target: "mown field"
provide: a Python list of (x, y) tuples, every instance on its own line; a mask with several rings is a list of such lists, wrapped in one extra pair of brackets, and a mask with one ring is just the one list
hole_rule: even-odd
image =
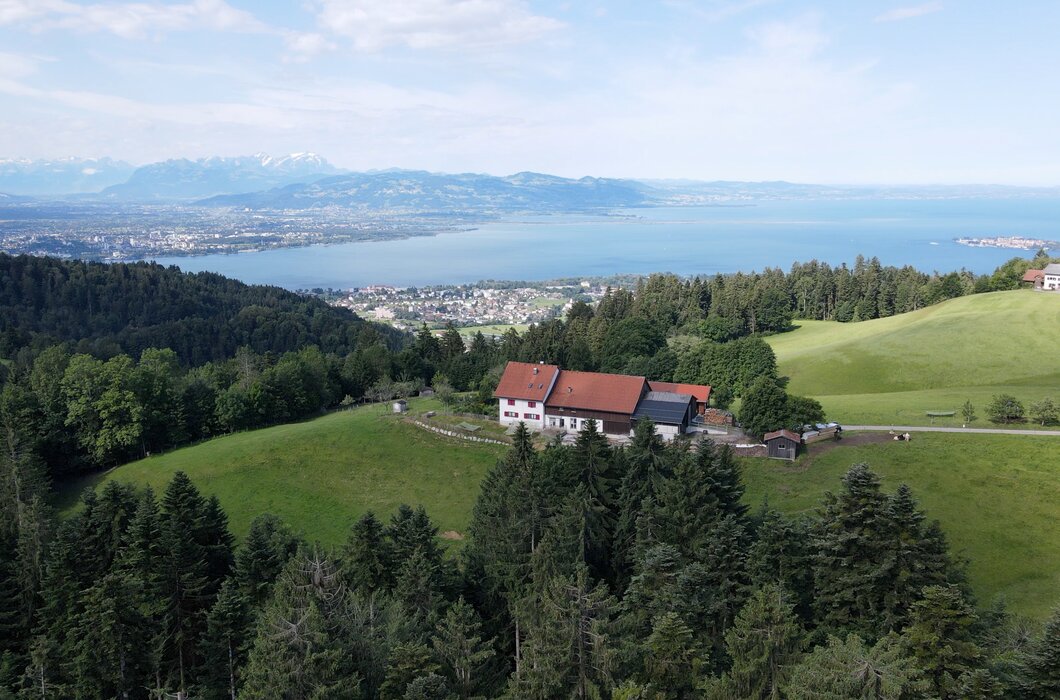
[[(76, 506), (81, 489), (113, 479), (150, 486), (160, 493), (175, 471), (185, 470), (204, 493), (217, 495), (230, 518), (232, 530), (238, 537), (246, 533), (253, 518), (263, 512), (275, 513), (308, 538), (331, 544), (342, 543), (352, 522), (369, 509), (385, 519), (402, 503), (423, 504), (441, 531), (464, 533), (482, 477), (504, 451), (503, 447), (471, 444), (437, 436), (403, 422), (376, 405), (332, 414), (314, 420), (235, 434), (125, 465), (106, 474), (69, 483), (59, 493), (59, 507), (68, 511)], [(414, 411), (438, 408), (434, 401), (412, 400)]]
[(793, 464), (764, 459), (746, 459), (744, 475), (748, 488), (747, 501), (756, 509), (766, 497), (770, 505), (788, 513), (809, 512), (819, 506), (824, 492), (839, 490), (841, 477), (853, 463), (868, 463), (882, 478), (885, 491), (892, 492), (901, 482), (909, 483), (929, 517), (940, 521), (950, 541), (951, 549), (970, 560), (969, 574), (980, 605), (990, 604), (997, 596), (1003, 596), (1014, 611), (1040, 618), (1060, 604), (1060, 466), (1060, 438), (1054, 437), (921, 433), (910, 442), (884, 442), (853, 447), (840, 446), (803, 457)]
[(797, 330), (768, 338), (778, 357), (781, 373), (790, 377), (790, 392), (819, 398), (831, 419), (851, 424), (931, 424), (927, 411), (959, 411), (953, 419), (936, 419), (936, 425), (960, 425), (960, 408), (968, 399), (976, 406), (979, 419), (973, 426), (988, 427), (984, 408), (995, 394), (1011, 393), (1027, 405), (1048, 396), (1060, 402), (1060, 295), (1021, 290), (963, 297), (911, 313), (859, 323), (796, 321)]

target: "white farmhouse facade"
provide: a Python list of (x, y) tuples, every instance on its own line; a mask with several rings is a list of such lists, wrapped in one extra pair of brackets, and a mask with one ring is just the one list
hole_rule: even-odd
[(510, 425), (521, 422), (525, 423), (528, 428), (539, 431), (544, 429), (546, 424), (545, 401), (552, 389), (559, 374), (558, 366), (539, 363), (527, 363), (509, 362), (494, 394), (498, 401), (498, 420), (503, 425)]
[(1046, 266), (1043, 270), (1042, 290), (1060, 291), (1060, 264), (1053, 263)]

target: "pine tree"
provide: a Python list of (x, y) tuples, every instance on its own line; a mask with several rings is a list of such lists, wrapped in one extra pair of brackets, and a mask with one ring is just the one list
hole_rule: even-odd
[(397, 644), (391, 651), (387, 666), (385, 679), (380, 689), (379, 700), (401, 700), (405, 696), (408, 686), (419, 677), (435, 673), (439, 667), (433, 660), (430, 651), (426, 645), (416, 642)]
[(648, 419), (636, 422), (632, 444), (625, 450), (626, 468), (618, 493), (618, 510), (613, 547), (612, 564), (615, 574), (616, 585), (621, 588), (627, 585), (635, 557), (634, 548), (637, 535), (637, 522), (643, 512), (644, 503), (649, 499), (655, 500), (671, 472), (670, 463), (665, 446), (660, 437), (655, 434), (655, 425)]
[(383, 525), (370, 510), (354, 523), (342, 551), (341, 568), (347, 584), (353, 590), (369, 596), (379, 591), (389, 590), (393, 585), (395, 575), (391, 543), (387, 538)]
[(903, 700), (907, 698), (930, 697), (928, 686), (914, 660), (903, 651), (902, 646), (892, 637), (886, 637), (870, 649), (855, 633), (842, 639), (830, 635), (826, 644), (817, 647), (792, 669), (784, 694), (791, 700)]
[(208, 581), (208, 592), (212, 595), (216, 594), (223, 582), (232, 571), (234, 563), (233, 549), (234, 538), (229, 529), (228, 517), (216, 496), (211, 496), (205, 501), (201, 514), (198, 532), (198, 538), (205, 551), (207, 564), (206, 573)]
[(484, 685), (488, 675), (488, 665), (495, 653), (490, 640), (484, 639), (481, 622), (472, 607), (461, 598), (450, 608), (436, 626), (432, 642), (436, 656), (441, 661), (444, 671), (460, 698), (466, 699), (485, 691)]
[(971, 629), (975, 621), (975, 613), (965, 600), (956, 586), (931, 586), (924, 589), (921, 599), (912, 605), (910, 624), (903, 633), (903, 640), (915, 660), (931, 680), (935, 693), (941, 698), (956, 698), (956, 682), (961, 674), (975, 669), (981, 657), (981, 653), (974, 641)]
[(642, 645), (644, 667), (643, 678), (648, 690), (666, 698), (680, 698), (691, 697), (699, 676), (707, 664), (706, 653), (696, 642), (693, 632), (675, 612), (667, 612), (656, 618), (650, 634)]
[(771, 584), (755, 591), (740, 611), (731, 627), (725, 634), (726, 650), (733, 663), (729, 674), (741, 697), (777, 700), (783, 696), (782, 689), (793, 665), (798, 662), (802, 633), (792, 606), (781, 587)]
[(1021, 690), (1025, 697), (1035, 700), (1055, 699), (1060, 696), (1060, 608), (1049, 617), (1040, 637), (1032, 642), (1024, 657), (1023, 670), (1024, 679)]
[(349, 595), (333, 562), (316, 549), (289, 561), (276, 583), (274, 593), (263, 611), (244, 672), (244, 685), (239, 697), (254, 700), (269, 700), (276, 698), (295, 700), (325, 699), (356, 700), (361, 696), (362, 676), (357, 672), (355, 647), (362, 640), (349, 623), (352, 618)]
[(578, 436), (573, 451), (573, 457), (577, 470), (577, 482), (582, 490), (579, 497), (586, 519), (586, 529), (590, 536), (585, 555), (591, 571), (596, 577), (602, 577), (608, 572), (612, 547), (611, 540), (615, 523), (613, 518), (612, 503), (615, 482), (612, 472), (612, 452), (605, 436), (597, 431), (596, 420), (588, 420)]
[(813, 571), (812, 524), (808, 519), (790, 520), (774, 510), (766, 510), (758, 519), (756, 538), (749, 551), (748, 570), (752, 583), (759, 587), (769, 584), (776, 584), (789, 592), (797, 614), (804, 621), (812, 620), (814, 591)]
[(544, 700), (557, 697), (569, 697), (581, 700), (600, 697), (611, 684), (612, 651), (609, 633), (615, 602), (603, 584), (591, 585), (587, 568), (583, 564), (573, 578), (553, 578), (540, 602), (540, 616), (528, 630), (524, 662), (510, 680), (510, 691), (514, 696)]
[(139, 694), (141, 688), (149, 687), (151, 674), (147, 634), (151, 626), (141, 613), (142, 606), (137, 603), (137, 592), (134, 584), (118, 574), (107, 574), (86, 592), (84, 598), (84, 609), (77, 619), (74, 635), (77, 641), (74, 650), (73, 665), (76, 672), (77, 696), (82, 697), (111, 697), (128, 698)]
[(269, 596), (273, 584), (285, 566), (297, 553), (300, 541), (279, 518), (271, 514), (266, 513), (256, 517), (252, 522), (248, 534), (236, 553), (235, 562), (235, 579), (252, 607), (261, 607)]
[(224, 581), (216, 599), (207, 616), (205, 635), (202, 642), (202, 655), (203, 663), (197, 674), (201, 694), (204, 698), (218, 700), (225, 698), (236, 700), (247, 651), (250, 643), (253, 618), (248, 601), (234, 580), (230, 578)]
[(706, 631), (715, 644), (716, 653), (711, 655), (717, 660), (721, 658), (721, 644), (725, 633), (731, 625), (749, 592), (750, 582), (747, 573), (747, 555), (746, 534), (742, 525), (732, 516), (724, 517), (712, 532), (702, 551), (697, 557), (707, 575), (705, 583), (712, 599), (706, 610), (707, 627)]
[(197, 537), (205, 503), (184, 472), (177, 472), (167, 487), (161, 502), (162, 533), (161, 548), (163, 554), (160, 573), (160, 590), (164, 605), (163, 615), (167, 641), (166, 657), (170, 668), (176, 672), (175, 684), (184, 693), (192, 680), (188, 675), (197, 662), (197, 645), (205, 626), (205, 610), (209, 603), (208, 560), (206, 550)]
[(883, 598), (887, 583), (882, 579), (883, 565), (888, 556), (887, 497), (880, 492), (879, 478), (864, 464), (853, 465), (843, 479), (843, 490), (837, 495), (827, 494), (816, 544), (815, 586), (817, 593), (817, 619), (824, 629), (838, 631), (860, 631), (874, 636), (881, 627), (883, 614)]

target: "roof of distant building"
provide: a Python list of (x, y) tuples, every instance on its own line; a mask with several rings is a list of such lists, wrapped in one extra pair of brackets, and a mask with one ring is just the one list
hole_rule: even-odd
[(1021, 281), (1028, 282), (1033, 282), (1043, 276), (1045, 270), (1032, 269), (1028, 269), (1024, 274)]
[(555, 388), (547, 400), (546, 407), (579, 409), (618, 413), (633, 414), (646, 388), (645, 377), (561, 370)]
[(763, 440), (766, 442), (782, 437), (792, 440), (796, 442), (801, 442), (801, 436), (795, 432), (785, 429), (784, 429), (764, 434)]
[(1044, 268), (1043, 273), (1051, 275), (1060, 275), (1060, 263), (1051, 263)]
[(696, 401), (704, 404), (708, 403), (712, 388), (708, 385), (702, 385), (654, 381), (649, 381), (650, 391), (671, 392), (679, 394), (686, 394), (695, 397)]
[(509, 362), (494, 393), (494, 398), (504, 398), (537, 401), (545, 401), (560, 371), (557, 365), (552, 365), (533, 363)]
[(633, 416), (635, 419), (650, 418), (657, 423), (675, 424), (683, 424), (689, 413), (690, 404), (695, 400), (692, 395), (660, 391), (649, 391), (638, 404)]

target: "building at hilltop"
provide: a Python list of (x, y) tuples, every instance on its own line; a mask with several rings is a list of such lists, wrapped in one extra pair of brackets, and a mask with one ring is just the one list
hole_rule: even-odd
[(1060, 291), (1060, 263), (1053, 263), (1046, 266), (1042, 271), (1043, 274), (1041, 288), (1047, 291)]
[(615, 437), (631, 435), (637, 421), (647, 417), (654, 421), (659, 435), (666, 439), (688, 432), (697, 415), (704, 411), (711, 392), (710, 386), (659, 382), (650, 382), (641, 376), (563, 370), (552, 364), (509, 362), (493, 395), (498, 401), (498, 416), (500, 423), (508, 425), (523, 421), (530, 429), (580, 430), (588, 420), (595, 420), (602, 433)]

